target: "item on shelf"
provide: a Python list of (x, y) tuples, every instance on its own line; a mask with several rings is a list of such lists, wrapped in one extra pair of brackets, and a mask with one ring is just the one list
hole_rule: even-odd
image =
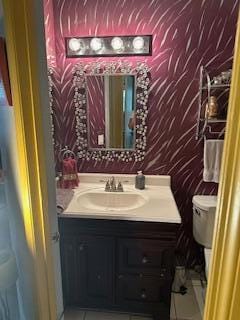
[(216, 85), (223, 85), (230, 84), (231, 80), (232, 70), (230, 69), (228, 70), (223, 72), (222, 71), (220, 75), (213, 77), (213, 84)]
[(222, 81), (222, 83), (227, 84), (229, 84), (231, 80), (231, 78), (232, 70), (230, 69), (221, 73)]
[(209, 104), (208, 102), (206, 105), (206, 112), (205, 114), (206, 118), (213, 119), (211, 118), (216, 118), (218, 115), (218, 105), (217, 100), (215, 96), (210, 96)]
[(217, 77), (213, 77), (213, 84), (217, 85), (221, 85), (222, 83), (222, 77), (220, 76), (215, 76)]

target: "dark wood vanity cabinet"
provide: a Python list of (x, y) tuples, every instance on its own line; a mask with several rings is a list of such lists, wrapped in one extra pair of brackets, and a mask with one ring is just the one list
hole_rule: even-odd
[(71, 305), (80, 305), (86, 307), (93, 306), (101, 307), (102, 305), (113, 304), (113, 269), (114, 245), (113, 238), (107, 237), (88, 235), (76, 235), (71, 236), (66, 234), (62, 237), (61, 246), (62, 269), (63, 285), (63, 291), (65, 303)]
[(72, 305), (86, 308), (107, 309), (148, 314), (153, 315), (155, 319), (164, 320), (169, 319), (171, 295), (171, 289), (174, 273), (174, 260), (175, 240), (178, 224), (168, 223), (137, 222), (72, 218), (59, 218), (60, 239), (64, 301), (65, 305)]

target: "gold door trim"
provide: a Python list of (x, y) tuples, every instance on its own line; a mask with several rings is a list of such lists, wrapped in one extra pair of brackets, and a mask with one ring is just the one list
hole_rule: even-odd
[(240, 23), (238, 23), (236, 38), (232, 82), (230, 93), (229, 107), (222, 166), (218, 197), (217, 214), (215, 229), (213, 251), (207, 294), (207, 298), (204, 316), (204, 320), (236, 320), (240, 319), (240, 226), (240, 92), (239, 88), (240, 84)]
[(34, 299), (36, 303), (37, 311), (36, 319), (30, 320), (46, 320), (51, 319), (56, 320), (56, 304), (52, 257), (50, 233), (50, 227), (48, 217), (47, 180), (46, 178), (43, 132), (41, 113), (44, 109), (41, 104), (40, 91), (40, 80), (38, 69), (40, 57), (38, 56), (37, 45), (37, 24), (40, 18), (36, 16), (36, 2), (27, 0), (3, 0), (4, 18), (11, 86), (13, 97), (14, 113), (17, 138), (17, 150), (20, 173), (20, 178), (18, 182), (19, 200), (21, 208), (27, 241), (32, 258), (34, 273), (34, 290), (35, 294)]

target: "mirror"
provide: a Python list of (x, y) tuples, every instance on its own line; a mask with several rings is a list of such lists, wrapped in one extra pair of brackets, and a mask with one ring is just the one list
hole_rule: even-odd
[(135, 81), (136, 83), (135, 75), (115, 74), (100, 74), (98, 75), (86, 75), (87, 99), (88, 132), (88, 145), (89, 149), (112, 149), (135, 150)]
[(145, 153), (147, 142), (147, 127), (148, 105), (150, 78), (150, 73), (147, 64), (140, 62), (133, 65), (127, 61), (113, 62), (97, 62), (86, 64), (80, 63), (76, 64), (73, 70), (73, 84), (72, 88), (73, 96), (73, 105), (75, 109), (76, 141), (77, 155), (79, 159), (85, 159), (88, 161), (130, 162), (131, 161), (139, 162), (144, 160)]

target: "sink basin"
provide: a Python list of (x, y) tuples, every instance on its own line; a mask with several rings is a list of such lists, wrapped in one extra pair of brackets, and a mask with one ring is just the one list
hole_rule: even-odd
[(87, 209), (93, 210), (108, 211), (126, 211), (138, 208), (146, 203), (147, 199), (138, 193), (132, 192), (116, 192), (94, 191), (88, 191), (77, 196), (77, 202), (79, 207), (83, 207)]

